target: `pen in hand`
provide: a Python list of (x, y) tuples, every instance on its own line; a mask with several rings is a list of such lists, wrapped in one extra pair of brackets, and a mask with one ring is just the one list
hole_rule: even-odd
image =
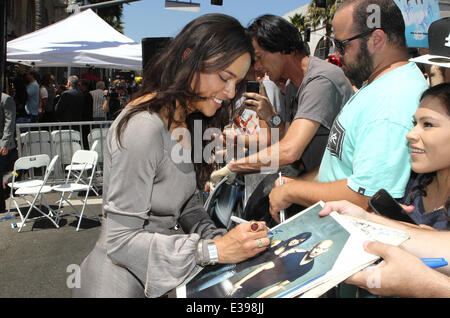
[(443, 258), (421, 258), (421, 261), (426, 265), (431, 268), (437, 268), (441, 267), (449, 265), (448, 264), (448, 262)]
[[(280, 210), (280, 223), (283, 223), (285, 220), (285, 212), (284, 210)], [(279, 184), (282, 185), (283, 185), (283, 181), (281, 172), (279, 172)]]

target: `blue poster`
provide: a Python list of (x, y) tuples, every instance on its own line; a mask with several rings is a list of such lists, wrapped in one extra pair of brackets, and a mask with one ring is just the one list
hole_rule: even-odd
[(428, 47), (428, 28), (430, 24), (436, 20), (440, 19), (440, 13), (438, 0), (394, 0), (397, 5), (401, 10), (404, 18), (406, 28), (405, 32), (407, 44), (408, 47)]

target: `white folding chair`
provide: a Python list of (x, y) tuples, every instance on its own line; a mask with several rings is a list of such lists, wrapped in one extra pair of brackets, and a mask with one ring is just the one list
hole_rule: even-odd
[[(20, 232), (28, 219), (30, 214), (35, 208), (38, 212), (43, 215), (39, 217), (35, 217), (31, 220), (35, 220), (44, 217), (48, 218), (58, 229), (59, 227), (58, 225), (52, 217), (56, 215), (55, 211), (53, 211), (45, 198), (45, 194), (52, 191), (52, 187), (46, 184), (50, 175), (54, 169), (59, 156), (57, 155), (52, 158), (52, 159), (49, 165), (47, 166), (43, 182), (40, 186), (22, 186), (18, 188), (14, 193), (24, 198), (29, 195), (34, 195), (33, 201), (25, 200), (30, 206), (25, 217), (23, 218), (19, 228), (19, 232)], [(48, 213), (43, 212), (41, 209), (42, 205), (42, 201), (46, 201), (44, 203), (48, 211)], [(39, 196), (40, 200), (40, 207), (38, 208), (35, 204)], [(19, 212), (21, 214), (20, 209)]]
[[(73, 177), (82, 183), (87, 184), (89, 178), (84, 178), (83, 174), (88, 172), (88, 170), (95, 169), (96, 166), (89, 164), (80, 163), (76, 164), (70, 163), (72, 164), (67, 165), (65, 169), (67, 172), (70, 170), (72, 171)], [(94, 181), (93, 183), (92, 181), (92, 191), (98, 196), (99, 196), (98, 189), (95, 185)], [(96, 140), (90, 149), (94, 151), (98, 144), (98, 140)]]
[[(102, 163), (103, 161), (103, 149), (106, 144), (106, 139), (109, 128), (93, 128), (88, 135), (88, 140), (90, 147), (91, 150), (95, 150), (97, 151), (99, 155), (98, 159), (98, 163)], [(96, 142), (94, 141), (98, 141), (97, 148), (92, 145)]]
[(25, 132), (20, 134), (21, 152), (22, 156), (29, 156), (41, 154), (47, 154), (50, 158), (52, 155), (50, 140), (50, 135), (49, 131), (43, 130), (38, 131), (31, 131)]
[[(14, 203), (21, 217), (23, 222), (23, 217), (20, 212), (19, 204), (16, 200), (15, 194), (15, 190), (21, 187), (28, 187), (39, 186), (43, 184), (43, 178), (35, 178), (32, 169), (37, 168), (47, 168), (50, 162), (50, 157), (45, 154), (40, 154), (42, 155), (26, 156), (17, 159), (15, 162), (12, 174), (13, 175), (12, 180), (8, 185), (10, 188), (10, 199), (8, 209), (8, 215), (10, 214), (11, 204)], [(16, 180), (18, 173), (22, 170), (28, 170), (28, 177), (22, 180), (18, 181)]]
[(57, 167), (55, 173), (58, 178), (64, 178), (65, 175), (64, 170), (64, 165), (70, 164), (73, 154), (78, 150), (82, 149), (81, 144), (81, 135), (79, 131), (72, 129), (67, 129), (65, 130), (55, 130), (51, 132), (51, 142), (52, 146), (53, 154), (58, 154), (60, 157), (60, 161), (61, 165)]
[[(95, 128), (91, 130), (88, 136), (88, 141), (90, 146), (90, 150), (94, 150), (97, 151), (98, 155), (98, 160), (96, 176), (100, 176), (100, 179), (102, 179), (103, 171), (103, 153), (106, 146), (106, 142), (107, 134), (109, 130), (109, 128), (105, 127), (101, 128)], [(94, 142), (98, 141), (98, 143)]]
[[(57, 212), (57, 223), (62, 215), (62, 203), (68, 203), (74, 211), (78, 212), (74, 205), (70, 202), (69, 198), (64, 198), (65, 193), (73, 194), (71, 193), (77, 193), (81, 191), (87, 191), (83, 200), (78, 195), (77, 197), (83, 204), (80, 214), (70, 214), (79, 217), (77, 229), (78, 232), (85, 209), (89, 209), (96, 219), (96, 220), (100, 222), (100, 220), (93, 210), (87, 205), (87, 201), (90, 189), (91, 189), (96, 166), (98, 158), (97, 152), (90, 150), (77, 150), (72, 157), (71, 166), (80, 164), (85, 168), (79, 172), (74, 183), (69, 182), (73, 173), (72, 169), (69, 169), (65, 183), (52, 188), (53, 190), (61, 193), (61, 197), (59, 201), (59, 206)], [(92, 167), (91, 169), (90, 176), (87, 184), (80, 182), (81, 177), (85, 170), (88, 170), (87, 167)]]
[(71, 129), (72, 130), (55, 130), (51, 132), (51, 134), (53, 145), (53, 149), (56, 154), (60, 155), (62, 165), (69, 164), (74, 153), (78, 150), (82, 149), (81, 144), (81, 135), (79, 131)]
[[(41, 192), (45, 194), (49, 187), (43, 187), (47, 181), (50, 174), (53, 170), (57, 157), (53, 159), (51, 163), (48, 154), (41, 154), (41, 155), (21, 157), (15, 161), (12, 182), (7, 185), (11, 188), (10, 199), (8, 210), (9, 215), (12, 201), (14, 203), (21, 219), (21, 229), (26, 221), (22, 214), (17, 199), (20, 198), (26, 202), (30, 207), (27, 215), (34, 208), (45, 216), (48, 215), (41, 210), (42, 209), (36, 207), (35, 204), (38, 197), (40, 197), (40, 208), (42, 205), (42, 200), (43, 196), (40, 195)], [(43, 179), (32, 178), (32, 173), (29, 173), (30, 178), (18, 181), (16, 179), (16, 175), (18, 171), (25, 170), (31, 171), (36, 168), (41, 168), (45, 166), (46, 170)], [(27, 199), (27, 195), (34, 195), (33, 202)], [(46, 204), (47, 208), (51, 211), (48, 204)]]

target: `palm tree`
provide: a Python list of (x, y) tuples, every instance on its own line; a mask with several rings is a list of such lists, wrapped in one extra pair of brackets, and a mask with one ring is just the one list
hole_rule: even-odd
[[(99, 8), (95, 9), (96, 13), (104, 20), (114, 28), (121, 33), (123, 33), (124, 29), (122, 18), (122, 14), (123, 10), (122, 4), (118, 5), (116, 5), (108, 6), (103, 8)], [(101, 2), (105, 2), (105, 0), (88, 0), (89, 4), (93, 4)]]
[[(335, 13), (338, 6), (338, 0), (326, 0), (327, 7), (323, 8), (317, 7), (315, 1), (311, 2), (307, 12), (308, 23), (315, 29), (322, 24), (325, 28), (327, 36), (331, 36), (332, 32), (332, 21)], [(339, 3), (341, 3), (345, 1), (340, 0)]]
[(304, 31), (308, 28), (307, 17), (299, 13), (297, 13), (291, 17), (289, 17), (290, 22), (297, 28), (301, 30), (299, 31)]
[[(300, 13), (296, 13), (296, 14), (290, 17), (289, 18), (290, 22), (297, 28), (302, 32), (304, 33), (303, 36), (304, 41), (307, 42), (309, 41), (310, 27), (307, 20), (307, 17)], [(309, 45), (306, 42), (305, 44), (308, 54), (310, 53)]]
[(315, 1), (312, 1), (308, 9), (307, 18), (308, 22), (313, 28), (315, 31), (319, 26), (323, 26), (325, 29), (325, 56), (328, 56), (329, 50), (331, 43), (330, 39), (332, 32), (332, 21), (339, 4), (346, 0), (326, 0), (326, 8), (317, 7)]

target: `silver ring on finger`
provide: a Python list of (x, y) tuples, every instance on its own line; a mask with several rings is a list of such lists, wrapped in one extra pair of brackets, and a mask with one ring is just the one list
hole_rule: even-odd
[(262, 243), (261, 239), (257, 239), (257, 247), (260, 248), (262, 247)]

